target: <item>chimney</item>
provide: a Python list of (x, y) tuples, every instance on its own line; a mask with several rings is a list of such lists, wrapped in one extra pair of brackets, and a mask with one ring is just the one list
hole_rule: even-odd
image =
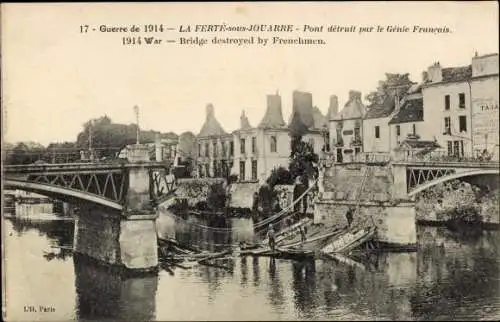
[(427, 83), (429, 80), (429, 76), (427, 71), (423, 71), (422, 74), (422, 83)]
[(331, 95), (330, 98), (330, 102), (328, 112), (328, 118), (330, 119), (337, 115), (338, 111), (338, 97), (335, 95)]
[(439, 62), (437, 62), (435, 63), (429, 67), (427, 72), (429, 81), (434, 83), (443, 81), (442, 80), (442, 70)]
[(207, 120), (214, 117), (214, 108), (212, 104), (207, 104), (206, 109), (206, 118)]
[(306, 127), (310, 128), (314, 126), (314, 121), (312, 113), (312, 94), (307, 92), (294, 91), (293, 94), (292, 113), (298, 113), (301, 120)]
[(349, 93), (349, 100), (351, 101), (356, 100), (360, 100), (361, 102), (361, 92), (352, 90), (350, 90)]
[(251, 126), (247, 117), (244, 110), (242, 110), (242, 113), (240, 117), (240, 128), (242, 129), (246, 129), (251, 128)]

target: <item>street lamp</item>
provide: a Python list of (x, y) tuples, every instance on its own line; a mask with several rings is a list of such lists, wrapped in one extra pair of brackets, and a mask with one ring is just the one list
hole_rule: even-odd
[(136, 132), (136, 144), (139, 145), (139, 132), (140, 134), (139, 125), (139, 108), (136, 104), (134, 107), (134, 111), (136, 118), (136, 123), (137, 127)]

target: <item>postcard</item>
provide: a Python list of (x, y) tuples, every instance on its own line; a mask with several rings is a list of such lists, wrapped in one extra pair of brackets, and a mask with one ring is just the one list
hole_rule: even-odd
[(3, 319), (9, 321), (132, 320), (136, 321), (235, 320), (500, 320), (499, 115), (499, 19), (497, 2), (282, 2), (106, 3), (5, 3), (1, 4), (2, 156), (2, 249)]

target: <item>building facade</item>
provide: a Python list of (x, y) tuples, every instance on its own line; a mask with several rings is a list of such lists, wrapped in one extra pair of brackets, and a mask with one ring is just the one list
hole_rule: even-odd
[(363, 151), (369, 153), (385, 153), (390, 151), (391, 147), (391, 134), (389, 124), (389, 122), (396, 111), (396, 103), (397, 97), (392, 95), (388, 95), (383, 102), (371, 104), (368, 108), (363, 121)]
[[(252, 127), (243, 112), (240, 121), (240, 129), (233, 132), (233, 137), (235, 152), (232, 174), (238, 175), (239, 181), (261, 182), (268, 178), (272, 170), (279, 167), (288, 168), (291, 152), (291, 138), (290, 133), (291, 117), (288, 125), (284, 120), (282, 110), (282, 103), (281, 96), (277, 93), (266, 96), (266, 112), (258, 126)], [(307, 130), (303, 136), (302, 140), (311, 144), (315, 153), (319, 153), (325, 146), (324, 136), (326, 131), (326, 120), (318, 108), (312, 106), (312, 94), (294, 90), (293, 97), (292, 115), (297, 112), (302, 123), (306, 126)]]
[(471, 87), (472, 121), (471, 127), (472, 133), (473, 153), (477, 154), (482, 154), (485, 149), (490, 157), (496, 160), (499, 159), (499, 67), (499, 56), (498, 53), (492, 54), (472, 57), (472, 76), (470, 81)]
[(330, 135), (330, 149), (336, 162), (342, 162), (352, 160), (355, 155), (363, 151), (363, 119), (367, 110), (361, 99), (361, 92), (355, 91), (349, 91), (349, 99), (341, 111), (331, 117), (329, 129)]
[(206, 120), (196, 138), (196, 143), (198, 149), (196, 167), (196, 172), (198, 177), (225, 177), (229, 176), (233, 163), (234, 147), (233, 136), (225, 131), (215, 117), (214, 107), (209, 103), (206, 108)]
[(449, 155), (462, 157), (466, 155), (473, 156), (472, 137), (471, 82), (472, 70), (471, 65), (458, 67), (446, 68), (442, 68), (439, 62), (436, 62), (423, 73), (423, 82), (422, 86), (423, 104), (425, 106), (426, 116), (423, 123), (425, 127), (425, 134), (432, 135), (440, 146), (444, 147)]

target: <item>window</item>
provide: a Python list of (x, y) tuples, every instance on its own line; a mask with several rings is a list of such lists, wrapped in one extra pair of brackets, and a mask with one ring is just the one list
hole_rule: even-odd
[(232, 140), (230, 143), (230, 156), (233, 156), (234, 154), (234, 143)]
[(205, 177), (210, 177), (210, 173), (209, 164), (205, 164)]
[(276, 136), (271, 136), (270, 141), (271, 139), (270, 146), (271, 152), (277, 152), (277, 140)]
[(396, 125), (396, 136), (400, 136), (401, 134), (401, 130), (400, 125)]
[(380, 128), (379, 126), (375, 126), (375, 138), (380, 138)]
[(416, 124), (412, 124), (412, 133), (415, 137), (416, 133)]
[(241, 154), (245, 154), (245, 139), (240, 139), (240, 152)]
[(453, 153), (454, 151), (453, 155), (455, 156), (459, 156), (460, 142), (461, 141), (453, 141)]
[(218, 153), (217, 148), (217, 142), (213, 142), (213, 156), (217, 156)]
[(336, 152), (336, 162), (342, 163), (343, 161), (343, 153), (342, 149), (337, 149)]
[(445, 110), (449, 110), (450, 108), (450, 95), (445, 95)]
[(204, 177), (203, 173), (203, 169), (202, 165), (198, 165), (198, 177)]
[(209, 155), (209, 144), (207, 143), (205, 143), (205, 156), (208, 157)]
[(198, 156), (202, 157), (200, 156), (202, 156), (202, 151), (201, 153), (202, 149), (202, 148), (201, 144), (198, 144)]
[(257, 180), (257, 160), (252, 160), (252, 180)]
[(444, 120), (444, 134), (451, 134), (451, 118), (449, 117), (445, 117)]
[(448, 156), (452, 156), (453, 154), (453, 150), (452, 141), (447, 141), (447, 148)]
[(463, 156), (464, 156), (464, 142), (462, 139), (460, 142), (460, 155)]
[(465, 93), (459, 93), (459, 108), (465, 108)]
[(467, 117), (463, 115), (462, 115), (460, 116), (459, 117), (459, 131), (462, 132), (467, 132)]
[(354, 140), (359, 141), (361, 140), (360, 131), (360, 127), (355, 127), (354, 130)]
[(213, 169), (214, 177), (219, 177), (219, 172), (218, 165), (216, 160), (214, 160), (213, 163)]
[(245, 161), (240, 161), (240, 178), (239, 176), (240, 181), (244, 181), (245, 179)]
[(252, 153), (256, 153), (256, 137), (252, 137)]
[(360, 147), (356, 147), (355, 150), (355, 155), (359, 154), (361, 152), (361, 148)]

